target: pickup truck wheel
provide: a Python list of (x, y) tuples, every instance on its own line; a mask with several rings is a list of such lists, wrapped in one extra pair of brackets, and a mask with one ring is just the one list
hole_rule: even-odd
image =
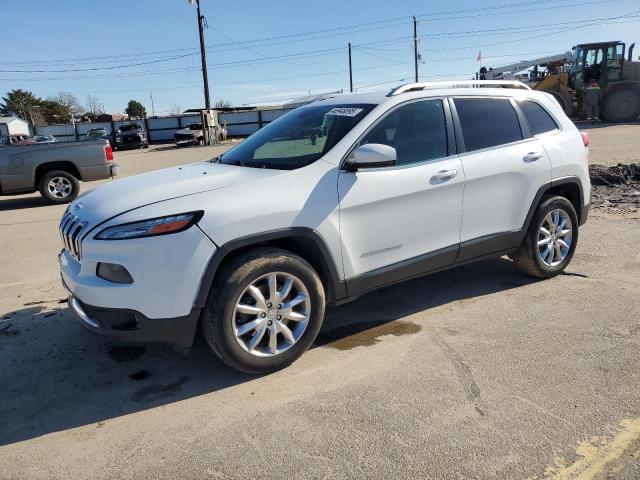
[(58, 204), (63, 204), (71, 202), (77, 197), (80, 188), (78, 179), (68, 172), (60, 170), (54, 170), (45, 173), (40, 179), (39, 190), (42, 196), (51, 203)]
[(220, 272), (212, 287), (209, 301), (202, 320), (203, 331), (208, 344), (221, 360), (234, 369), (251, 374), (262, 374), (285, 368), (303, 354), (315, 339), (323, 321), (325, 305), (325, 297), (322, 283), (313, 268), (303, 258), (284, 250), (264, 247), (253, 250), (235, 259)]
[(551, 278), (561, 273), (570, 262), (576, 248), (578, 237), (578, 220), (573, 204), (563, 197), (556, 196), (543, 198), (531, 222), (523, 242), (517, 251), (511, 256), (517, 268), (529, 275), (540, 278)]

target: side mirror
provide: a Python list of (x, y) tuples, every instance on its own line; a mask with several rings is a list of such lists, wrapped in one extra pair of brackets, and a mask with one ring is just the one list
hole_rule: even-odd
[(359, 146), (353, 152), (346, 164), (347, 169), (353, 171), (363, 168), (377, 168), (395, 166), (397, 161), (397, 151), (392, 147), (387, 145), (371, 143)]

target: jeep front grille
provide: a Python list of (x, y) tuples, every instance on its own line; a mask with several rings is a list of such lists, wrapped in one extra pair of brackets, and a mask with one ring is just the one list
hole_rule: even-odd
[(82, 221), (79, 217), (71, 213), (67, 212), (62, 218), (59, 227), (60, 233), (64, 248), (75, 258), (79, 261), (81, 258), (81, 234), (88, 224)]

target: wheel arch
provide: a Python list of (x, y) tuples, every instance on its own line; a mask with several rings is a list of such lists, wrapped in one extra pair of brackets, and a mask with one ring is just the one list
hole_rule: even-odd
[(312, 229), (304, 227), (291, 227), (236, 239), (220, 246), (208, 263), (197, 293), (194, 304), (194, 308), (203, 308), (206, 304), (214, 281), (217, 275), (228, 262), (238, 255), (259, 247), (274, 247), (289, 251), (301, 257), (309, 263), (319, 275), (325, 289), (328, 303), (333, 303), (347, 296), (346, 285), (339, 277), (337, 268), (328, 247), (320, 235)]
[(580, 226), (586, 221), (586, 210), (584, 202), (584, 194), (582, 185), (579, 178), (574, 176), (570, 176), (548, 182), (541, 187), (536, 194), (528, 212), (522, 231), (520, 241), (521, 241), (528, 229), (536, 210), (545, 196), (562, 196), (571, 202), (576, 212)]
[(76, 165), (69, 161), (55, 161), (43, 163), (37, 166), (35, 170), (35, 175), (34, 180), (37, 188), (43, 175), (50, 171), (55, 170), (61, 170), (73, 175), (79, 180), (82, 180), (80, 173)]

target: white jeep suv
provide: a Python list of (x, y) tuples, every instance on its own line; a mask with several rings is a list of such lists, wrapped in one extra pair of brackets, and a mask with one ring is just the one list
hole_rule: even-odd
[(103, 185), (71, 203), (59, 224), (64, 247), (59, 257), (63, 282), (70, 295), (68, 303), (86, 329), (118, 341), (167, 343), (183, 350), (191, 346), (199, 323), (210, 348), (232, 368), (253, 373), (269, 372), (289, 365), (311, 345), (321, 327), (326, 303), (339, 304), (379, 287), (480, 259), (508, 255), (523, 272), (545, 279), (560, 274), (570, 261), (578, 241), (578, 226), (586, 221), (590, 199), (587, 136), (578, 131), (550, 94), (533, 91), (516, 82), (473, 82), (409, 84), (384, 93), (338, 95), (292, 110), (219, 157), (208, 161), (148, 173)]

